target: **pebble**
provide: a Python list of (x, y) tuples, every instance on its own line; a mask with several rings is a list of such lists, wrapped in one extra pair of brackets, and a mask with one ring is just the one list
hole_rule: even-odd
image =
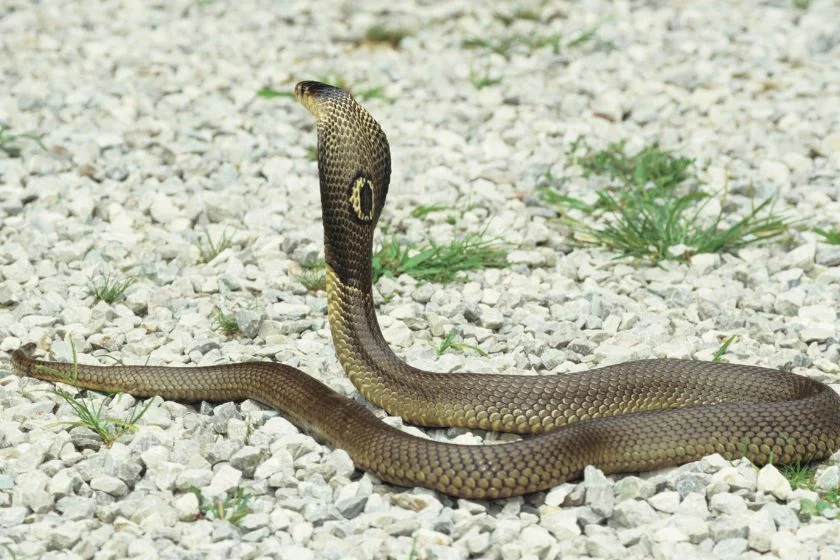
[(654, 509), (661, 512), (670, 514), (676, 512), (680, 504), (681, 497), (679, 493), (674, 491), (665, 491), (650, 497), (647, 501)]
[(770, 551), (772, 539), (776, 531), (776, 525), (772, 516), (768, 510), (760, 510), (753, 515), (748, 526), (748, 544), (750, 548), (759, 552), (764, 553)]
[(630, 500), (626, 500), (616, 505), (614, 511), (613, 519), (619, 527), (632, 528), (650, 524), (656, 521), (659, 517), (650, 505), (646, 501)]
[(827, 492), (840, 487), (840, 466), (836, 465), (830, 465), (819, 472), (815, 479), (816, 486), (821, 490)]
[(504, 317), (498, 309), (494, 308), (485, 308), (480, 312), (479, 321), (482, 327), (493, 330), (498, 330), (504, 325), (505, 321)]
[(569, 539), (581, 534), (581, 529), (578, 523), (578, 512), (574, 509), (553, 508), (549, 506), (545, 506), (545, 510), (540, 513), (540, 526), (549, 531), (559, 540)]
[(719, 493), (712, 496), (709, 502), (710, 509), (713, 512), (730, 515), (737, 515), (747, 511), (747, 506), (743, 498), (735, 494), (723, 493)]
[(200, 511), (199, 507), (200, 503), (198, 498), (193, 492), (188, 492), (183, 494), (175, 500), (174, 504), (177, 515), (179, 521), (192, 521), (199, 515)]
[(116, 497), (124, 496), (128, 494), (129, 489), (125, 482), (115, 477), (107, 475), (100, 475), (91, 479), (90, 486), (93, 490), (98, 490)]
[(615, 500), (611, 481), (608, 480), (601, 471), (591, 466), (587, 466), (584, 471), (584, 486), (586, 493), (585, 503), (590, 506), (593, 512), (602, 517), (609, 517), (613, 514)]
[(757, 479), (757, 490), (768, 493), (783, 501), (787, 500), (792, 490), (790, 482), (783, 476), (775, 466), (771, 465), (766, 465), (760, 469)]

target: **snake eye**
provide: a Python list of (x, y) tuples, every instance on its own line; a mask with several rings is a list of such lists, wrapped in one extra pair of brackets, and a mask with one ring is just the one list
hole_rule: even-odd
[(372, 222), (374, 215), (374, 195), (373, 186), (370, 180), (366, 176), (359, 174), (353, 181), (350, 186), (349, 195), (349, 200), (355, 216), (361, 221), (365, 223)]

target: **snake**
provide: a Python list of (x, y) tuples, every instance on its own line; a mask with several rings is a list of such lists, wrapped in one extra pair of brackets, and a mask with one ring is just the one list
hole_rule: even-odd
[(393, 485), (430, 488), (455, 497), (484, 500), (534, 493), (581, 477), (589, 464), (608, 474), (648, 471), (683, 464), (717, 452), (729, 460), (745, 457), (757, 465), (823, 461), (840, 446), (840, 395), (827, 385), (789, 371), (741, 364), (672, 359), (638, 360), (567, 374), (525, 375), (429, 372), (410, 366), (392, 351), (381, 331), (375, 309), (372, 280), (373, 239), (390, 184), (391, 160), (389, 143), (379, 123), (344, 89), (306, 80), (295, 86), (296, 99), (315, 117), (324, 241), (327, 311), (332, 339), (340, 364), (361, 395), (371, 403), (409, 423), (429, 427), (457, 427), (523, 434), (516, 442), (463, 445), (416, 436), (386, 424), (361, 402), (344, 396), (293, 366), (267, 361), (172, 367), (149, 365), (96, 366), (36, 359), (34, 342), (13, 351), (11, 358), (15, 372), (49, 381), (68, 381), (82, 388), (189, 402), (253, 399), (273, 408), (324, 444), (345, 450), (357, 467)]

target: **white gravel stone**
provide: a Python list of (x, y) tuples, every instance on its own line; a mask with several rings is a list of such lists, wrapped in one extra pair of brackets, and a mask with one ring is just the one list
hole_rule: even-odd
[(712, 551), (712, 552), (716, 558), (727, 559), (731, 559), (740, 558), (741, 556), (747, 549), (748, 544), (746, 539), (742, 538), (728, 538), (720, 541), (716, 543)]
[(809, 556), (805, 546), (796, 539), (795, 535), (788, 531), (782, 530), (774, 534), (771, 540), (770, 552), (782, 559), (792, 560), (796, 558), (801, 558)]
[(613, 518), (612, 518), (619, 527), (632, 528), (650, 524), (660, 518), (647, 502), (635, 500), (627, 500), (619, 503), (615, 507)]
[(582, 531), (578, 523), (578, 513), (575, 508), (569, 509), (556, 508), (548, 506), (544, 506), (540, 513), (540, 525), (549, 531), (559, 540), (566, 540), (580, 535)]
[(591, 466), (587, 466), (584, 471), (584, 486), (586, 493), (585, 503), (591, 507), (594, 513), (600, 516), (608, 517), (612, 514), (615, 500), (611, 481), (608, 480), (601, 471)]
[(709, 503), (710, 509), (714, 512), (730, 515), (737, 515), (747, 511), (747, 506), (743, 498), (735, 494), (719, 493), (711, 497)]
[(176, 487), (181, 490), (186, 490), (192, 487), (196, 487), (200, 488), (209, 484), (213, 477), (213, 472), (209, 469), (186, 469), (177, 475), (176, 483)]
[(757, 489), (762, 492), (768, 493), (783, 501), (787, 499), (792, 491), (790, 483), (778, 470), (774, 465), (766, 465), (760, 469), (757, 479)]
[(655, 494), (656, 488), (649, 481), (633, 476), (628, 476), (618, 480), (614, 486), (614, 490), (617, 501), (644, 499), (649, 498)]
[(611, 529), (592, 524), (587, 526), (586, 533), (587, 537), (586, 542), (586, 553), (592, 557), (599, 558), (620, 558), (626, 555), (626, 548), (622, 545), (615, 532)]
[(674, 526), (665, 526), (655, 532), (653, 536), (654, 540), (658, 542), (686, 542), (690, 539), (687, 533)]
[(304, 547), (296, 545), (286, 545), (278, 553), (278, 558), (281, 560), (313, 560), (315, 556), (314, 552)]
[(702, 458), (700, 462), (701, 471), (712, 474), (716, 473), (722, 469), (731, 466), (731, 463), (719, 454), (717, 453)]
[(689, 542), (693, 544), (699, 544), (705, 541), (709, 537), (711, 529), (709, 525), (703, 517), (682, 513), (679, 513), (667, 519), (667, 523), (677, 528), (687, 536)]
[(13, 503), (27, 508), (37, 513), (44, 513), (53, 505), (54, 499), (53, 495), (47, 491), (47, 487), (50, 481), (49, 477), (39, 471), (23, 472), (16, 477), (13, 499)]
[[(520, 537), (520, 541), (522, 549), (525, 554), (531, 554), (537, 557), (544, 555), (556, 541), (555, 540), (546, 528), (535, 526), (529, 526), (521, 530)], [(560, 535), (566, 534), (565, 529), (561, 529), (559, 535), (552, 530), (552, 534), (559, 539), (568, 538)]]
[(178, 520), (183, 521), (192, 521), (199, 515), (200, 511), (199, 507), (200, 503), (198, 498), (193, 492), (188, 492), (183, 494), (175, 500), (174, 505), (177, 515)]
[(757, 469), (750, 464), (744, 466), (728, 466), (721, 469), (712, 476), (712, 484), (725, 484), (730, 488), (735, 490), (740, 489), (751, 491), (756, 490), (757, 478)]
[(672, 513), (676, 512), (680, 504), (681, 499), (679, 493), (672, 491), (665, 491), (650, 497), (647, 501), (655, 510), (665, 513)]
[(503, 315), (498, 309), (492, 308), (486, 308), (481, 311), (480, 316), (480, 324), (484, 327), (493, 330), (499, 330), (504, 324), (505, 320)]
[(566, 498), (572, 491), (575, 487), (575, 485), (570, 483), (564, 483), (550, 490), (546, 495), (544, 503), (548, 506), (559, 506), (563, 504)]
[(833, 489), (840, 487), (840, 466), (836, 465), (830, 465), (817, 474), (815, 481), (817, 488), (823, 491), (827, 492)]
[(776, 525), (770, 512), (766, 510), (762, 510), (753, 514), (748, 527), (748, 543), (750, 548), (759, 552), (764, 553), (770, 551), (772, 539), (776, 531)]
[(125, 482), (113, 476), (105, 475), (99, 475), (90, 480), (90, 487), (94, 490), (101, 491), (116, 497), (124, 496), (128, 493), (129, 489)]

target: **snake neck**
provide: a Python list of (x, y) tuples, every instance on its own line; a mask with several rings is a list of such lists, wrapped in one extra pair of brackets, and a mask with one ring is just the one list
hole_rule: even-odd
[(406, 375), (406, 369), (412, 369), (393, 353), (383, 336), (376, 316), (369, 279), (366, 289), (344, 283), (328, 261), (326, 275), (329, 324), (338, 358), (348, 377), (366, 399), (388, 411), (398, 408), (401, 396), (392, 393), (393, 387), (398, 386), (405, 389), (405, 395), (425, 394), (426, 388), (417, 385), (415, 377)]

